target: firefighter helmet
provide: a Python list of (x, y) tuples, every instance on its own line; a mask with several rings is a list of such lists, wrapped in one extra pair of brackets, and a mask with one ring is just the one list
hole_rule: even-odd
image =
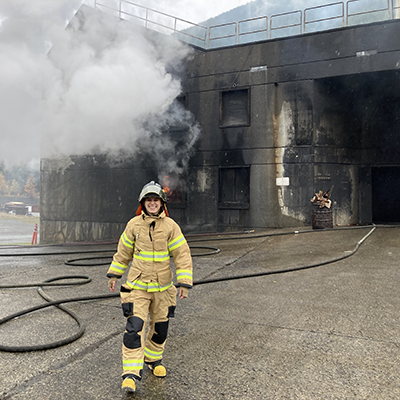
[(158, 197), (165, 203), (167, 202), (167, 198), (165, 193), (161, 186), (157, 183), (153, 181), (152, 181), (144, 185), (144, 186), (141, 191), (139, 197), (138, 201), (141, 202), (144, 198), (157, 196)]

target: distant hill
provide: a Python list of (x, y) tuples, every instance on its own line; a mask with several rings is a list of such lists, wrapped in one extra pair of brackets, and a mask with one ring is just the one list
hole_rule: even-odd
[(198, 24), (207, 27), (220, 24), (239, 21), (264, 16), (270, 16), (276, 14), (298, 10), (302, 10), (305, 8), (323, 4), (329, 4), (331, 1), (317, 0), (289, 0), (284, 2), (280, 0), (255, 0), (248, 3), (223, 13)]

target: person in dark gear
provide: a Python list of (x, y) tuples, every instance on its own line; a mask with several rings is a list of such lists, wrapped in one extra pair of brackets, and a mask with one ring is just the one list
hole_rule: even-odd
[[(123, 313), (127, 320), (122, 349), (123, 375), (122, 390), (129, 392), (135, 391), (137, 382), (141, 380), (143, 365), (146, 363), (156, 377), (165, 377), (167, 372), (162, 362), (163, 353), (167, 337), (169, 320), (173, 316), (176, 305), (177, 290), (173, 283), (173, 273), (170, 267), (170, 256), (173, 257), (179, 289), (179, 298), (183, 299), (187, 297), (193, 281), (192, 274), (192, 260), (190, 250), (178, 224), (168, 216), (166, 205), (167, 199), (165, 193), (159, 184), (152, 181), (144, 186), (139, 196), (139, 207), (135, 217), (129, 221), (119, 240), (117, 252), (115, 253), (107, 274), (109, 280), (108, 287), (114, 292), (117, 279), (121, 278), (132, 260), (131, 266), (128, 271), (126, 283), (122, 284), (120, 292)], [(145, 329), (148, 315), (150, 316), (149, 329), (145, 338)]]

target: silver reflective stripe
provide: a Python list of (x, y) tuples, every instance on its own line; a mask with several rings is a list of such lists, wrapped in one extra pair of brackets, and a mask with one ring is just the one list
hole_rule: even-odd
[(129, 240), (127, 237), (125, 231), (121, 236), (121, 238), (125, 246), (129, 248), (133, 248), (134, 241)]
[(136, 280), (132, 282), (128, 280), (126, 281), (127, 285), (133, 289), (143, 290), (145, 291), (152, 292), (156, 292), (160, 291), (161, 292), (166, 290), (172, 286), (174, 282), (169, 283), (168, 285), (162, 286), (155, 282), (151, 282), (147, 283)]
[(123, 369), (126, 370), (139, 370), (143, 368), (143, 361), (141, 360), (123, 360)]

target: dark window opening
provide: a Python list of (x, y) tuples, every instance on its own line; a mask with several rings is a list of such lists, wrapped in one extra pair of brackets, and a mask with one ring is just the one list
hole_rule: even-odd
[(249, 92), (249, 88), (244, 90), (238, 90), (232, 91), (220, 92), (220, 127), (231, 127), (246, 126), (250, 125), (250, 113)]
[(219, 171), (219, 209), (250, 209), (250, 167), (221, 167)]
[(400, 167), (395, 166), (391, 167), (378, 167), (372, 168), (372, 214), (373, 222), (382, 223), (396, 223), (400, 222), (400, 209), (397, 204), (400, 196)]
[(181, 104), (184, 109), (188, 109), (188, 99), (186, 95), (180, 95), (176, 97), (175, 101), (180, 104)]

